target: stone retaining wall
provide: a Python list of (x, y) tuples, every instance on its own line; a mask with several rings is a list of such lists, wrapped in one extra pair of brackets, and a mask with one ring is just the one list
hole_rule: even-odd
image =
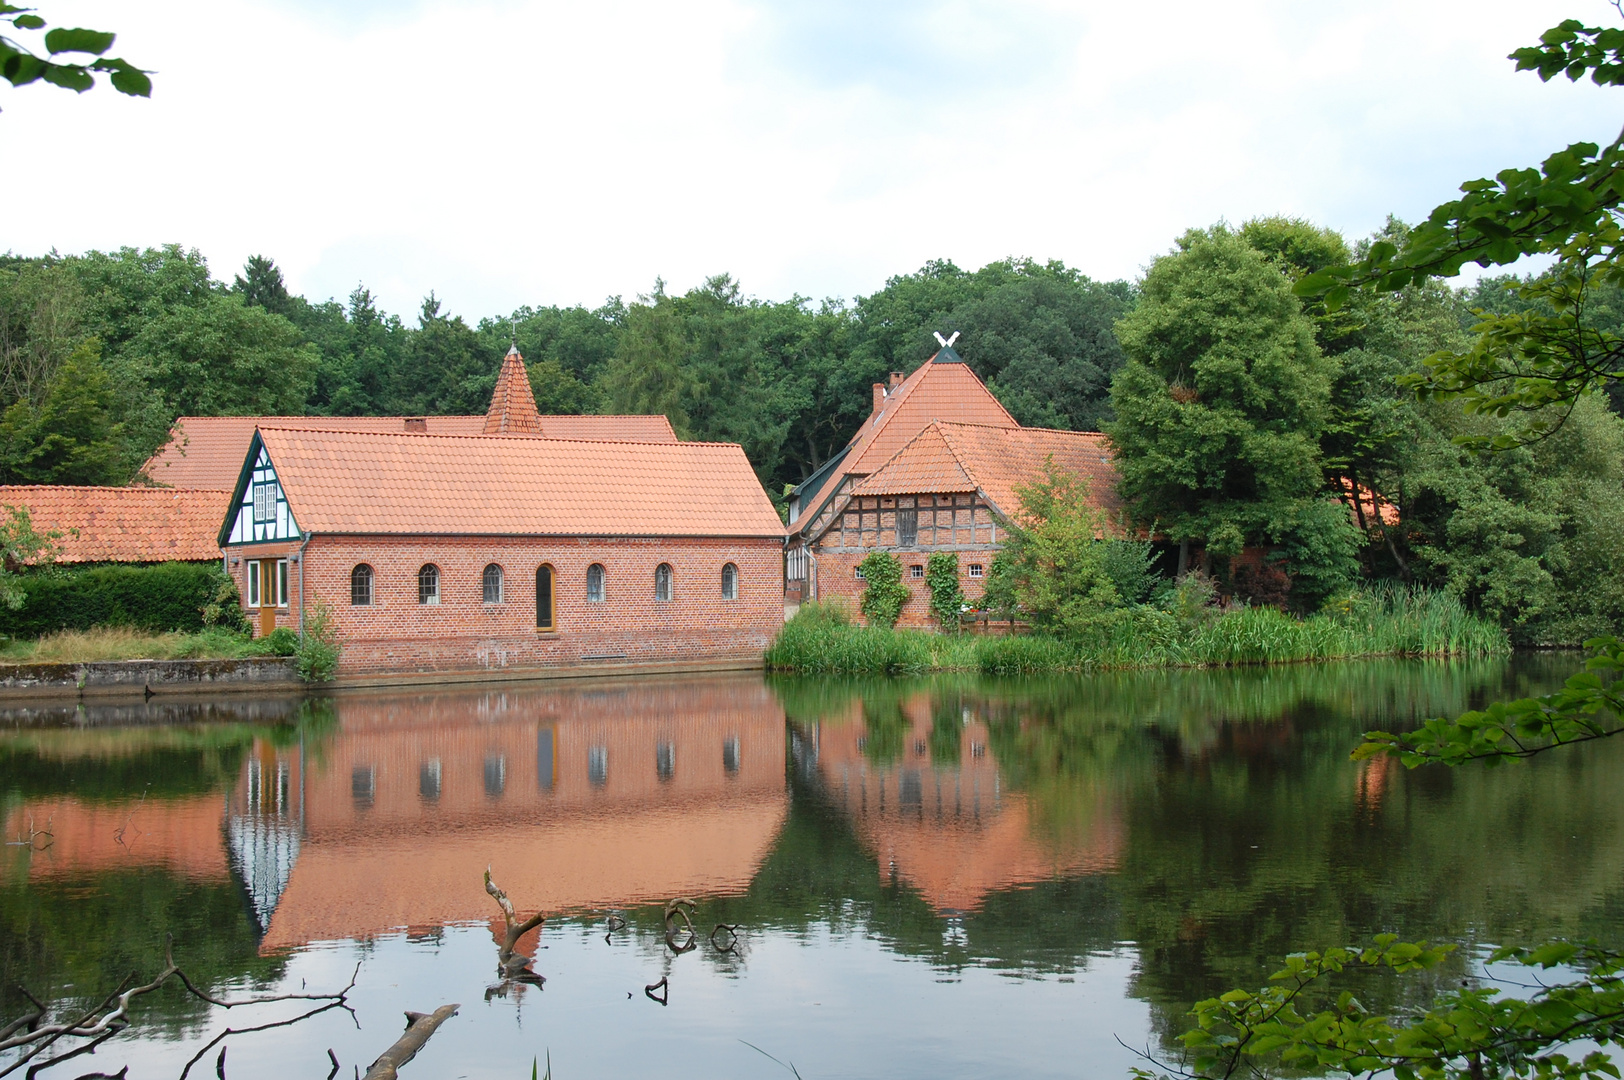
[(179, 694), (249, 692), (302, 687), (293, 658), (255, 657), (239, 659), (191, 660), (147, 660), (0, 665), (0, 698)]

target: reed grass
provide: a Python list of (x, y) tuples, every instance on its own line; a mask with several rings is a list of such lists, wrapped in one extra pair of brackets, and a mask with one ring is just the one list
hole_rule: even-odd
[(252, 640), (228, 630), (212, 628), (193, 634), (171, 633), (151, 633), (125, 627), (101, 627), (82, 631), (59, 631), (34, 640), (13, 639), (0, 644), (0, 662), (21, 663), (77, 663), (130, 660), (233, 659), (247, 656), (280, 654), (289, 642), (290, 635)]
[(1042, 633), (1004, 636), (948, 635), (916, 630), (885, 630), (855, 626), (843, 609), (809, 603), (787, 624), (766, 654), (769, 668), (811, 674), (895, 675), (957, 670), (1003, 675), (1106, 669), (1236, 666), (1392, 656), (1408, 657), (1483, 656), (1510, 651), (1509, 639), (1501, 628), (1473, 614), (1452, 594), (1382, 583), (1340, 599), (1320, 613), (1302, 619), (1271, 608), (1239, 608), (1220, 613), (1211, 609), (1192, 620), (1151, 605), (1116, 611), (1073, 641)]

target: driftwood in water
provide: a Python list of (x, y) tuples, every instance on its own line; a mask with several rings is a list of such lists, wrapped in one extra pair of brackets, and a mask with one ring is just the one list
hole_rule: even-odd
[(422, 1048), (443, 1022), (456, 1014), (460, 1006), (456, 1003), (439, 1007), (432, 1015), (406, 1011), (407, 1029), (369, 1068), (363, 1080), (396, 1080), (398, 1070), (413, 1058)]
[[(697, 906), (691, 898), (676, 898), (666, 903), (664, 916), (666, 944), (678, 954), (694, 949), (697, 944), (697, 936), (688, 909), (693, 909)], [(687, 936), (683, 944), (679, 945), (676, 940), (677, 929), (674, 921), (677, 916), (682, 918)]]
[(518, 942), (522, 936), (544, 923), (545, 915), (539, 912), (528, 919), (519, 921), (512, 903), (503, 890), (494, 883), (488, 866), (484, 876), (485, 890), (495, 899), (502, 911), (505, 923), (505, 934), (498, 953), (498, 974), (504, 978), (538, 983), (545, 980), (530, 969), (534, 959), (514, 951)]

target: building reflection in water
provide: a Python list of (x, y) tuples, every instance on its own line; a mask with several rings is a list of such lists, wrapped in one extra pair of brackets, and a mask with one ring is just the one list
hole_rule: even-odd
[(770, 849), (787, 815), (784, 712), (759, 680), (724, 680), (398, 696), (345, 696), (337, 699), (338, 730), (315, 745), (278, 748), (256, 742), (230, 799), (227, 830), (233, 859), (263, 928), (265, 950), (405, 928), (418, 933), (449, 922), (492, 919), (494, 908), (481, 883), (486, 865), (521, 908), (567, 913), (743, 891)]
[[(976, 910), (990, 892), (1047, 880), (1116, 869), (1123, 841), (1120, 807), (1104, 792), (1094, 798), (1083, 828), (1048, 837), (1036, 827), (1028, 794), (1005, 788), (990, 742), (983, 701), (953, 696), (939, 700), (923, 690), (887, 708), (871, 711), (860, 699), (798, 731), (795, 749), (798, 767), (821, 786), (829, 800), (849, 817), (862, 843), (875, 855), (882, 878), (911, 885), (940, 914)], [(884, 740), (885, 751), (877, 753), (875, 743)]]

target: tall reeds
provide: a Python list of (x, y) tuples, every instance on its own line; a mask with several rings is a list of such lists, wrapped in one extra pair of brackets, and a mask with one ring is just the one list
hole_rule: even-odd
[(1123, 610), (1074, 641), (1041, 634), (1004, 636), (946, 635), (910, 630), (881, 630), (858, 627), (838, 608), (809, 604), (787, 624), (766, 655), (769, 668), (813, 674), (911, 674), (947, 670), (971, 670), (1003, 675), (1094, 669), (1232, 666), (1388, 656), (1423, 657), (1480, 656), (1509, 651), (1506, 632), (1468, 611), (1457, 597), (1444, 593), (1385, 583), (1342, 598), (1318, 614), (1301, 619), (1270, 608), (1241, 608), (1191, 619), (1148, 605)]

